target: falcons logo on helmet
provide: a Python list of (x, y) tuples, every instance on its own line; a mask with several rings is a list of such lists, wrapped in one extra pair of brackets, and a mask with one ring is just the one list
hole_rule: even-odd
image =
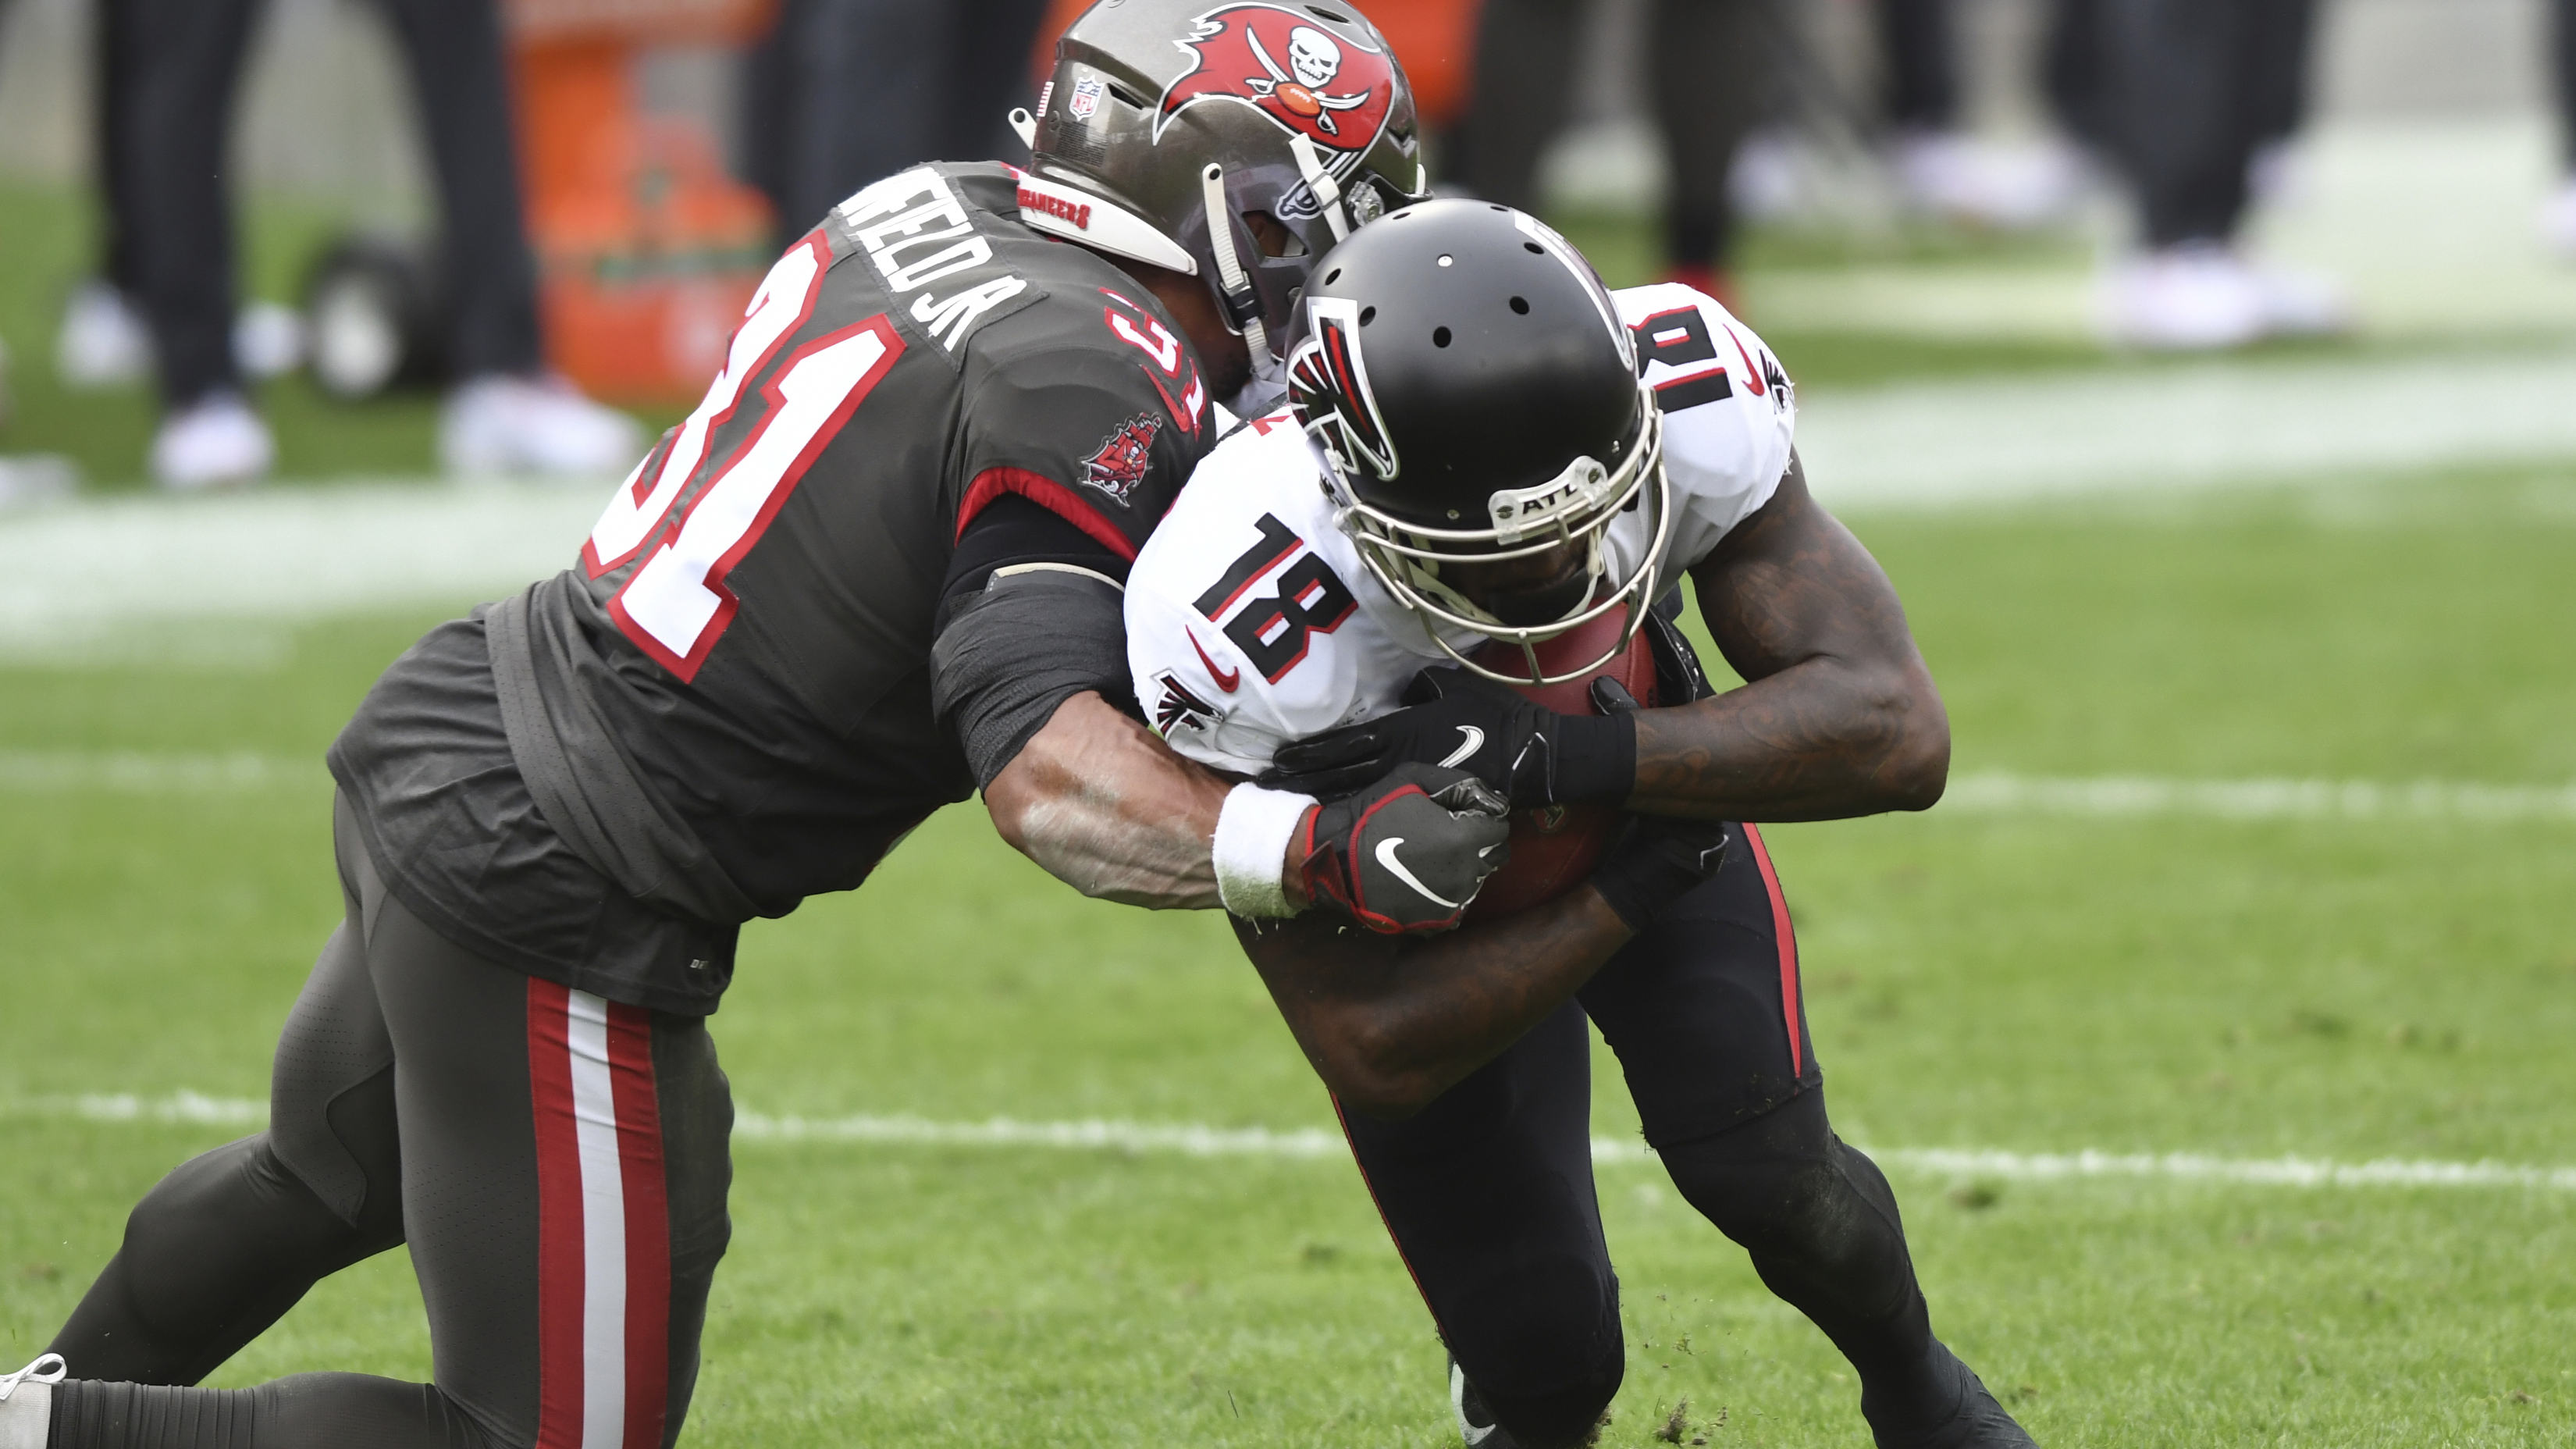
[(1332, 151), (1354, 156), (1372, 146), (1393, 109), (1397, 75), (1391, 57), (1353, 40), (1328, 33), (1297, 12), (1267, 4), (1235, 4), (1206, 12), (1193, 22), (1188, 38), (1175, 42), (1193, 58), (1193, 67), (1169, 85), (1160, 101), (1153, 134), (1156, 142), (1173, 117), (1204, 100), (1229, 100), (1254, 107), (1291, 134), (1301, 134)]
[(1364, 462), (1380, 479), (1396, 478), (1400, 465), (1371, 389), (1360, 353), (1357, 303), (1345, 299), (1319, 298), (1308, 303), (1313, 332), (1289, 361), (1289, 392), (1291, 407), (1300, 424), (1323, 443), (1346, 474)]
[(1084, 483), (1110, 495), (1123, 505), (1128, 503), (1134, 490), (1144, 480), (1151, 461), (1151, 448), (1162, 421), (1157, 417), (1141, 413), (1120, 426), (1085, 464)]

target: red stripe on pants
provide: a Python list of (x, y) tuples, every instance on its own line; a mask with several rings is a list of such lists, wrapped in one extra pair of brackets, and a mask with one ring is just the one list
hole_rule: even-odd
[(612, 1003), (608, 1007), (608, 1040), (625, 1211), (628, 1284), (626, 1303), (626, 1404), (624, 1449), (659, 1449), (664, 1437), (669, 1365), (670, 1251), (665, 1167), (649, 1013), (639, 1008)]
[(529, 1053), (540, 1211), (538, 1282), (540, 1405), (538, 1440), (539, 1449), (581, 1449), (583, 1424), (585, 1272), (582, 1180), (570, 1060), (567, 987), (532, 977), (529, 982)]
[(1766, 847), (1757, 829), (1748, 822), (1743, 827), (1768, 896), (1773, 918), (1778, 955), (1785, 1027), (1790, 1048), (1793, 1075), (1802, 1075), (1805, 1065), (1800, 1018), (1800, 992), (1797, 952), (1791, 916)]

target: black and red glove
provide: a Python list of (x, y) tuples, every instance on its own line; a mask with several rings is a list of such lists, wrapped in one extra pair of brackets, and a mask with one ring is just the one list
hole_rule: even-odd
[(1369, 930), (1385, 934), (1436, 932), (1456, 927), (1486, 878), (1508, 860), (1508, 804), (1469, 773), (1410, 763), (1389, 771), (1370, 788), (1314, 807), (1301, 825), (1306, 851), (1301, 880), (1310, 903), (1338, 909)]
[(1519, 809), (1578, 803), (1621, 803), (1635, 785), (1635, 725), (1630, 718), (1560, 714), (1536, 704), (1508, 686), (1451, 666), (1419, 671), (1402, 696), (1403, 709), (1281, 747), (1261, 785), (1323, 796), (1353, 789), (1406, 761), (1458, 768), (1477, 777)]

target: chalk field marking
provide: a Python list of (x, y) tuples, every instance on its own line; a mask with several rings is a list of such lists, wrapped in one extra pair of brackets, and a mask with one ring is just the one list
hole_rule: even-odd
[[(2405, 783), (2285, 779), (2195, 780), (2142, 776), (2054, 777), (1983, 771), (1954, 778), (1937, 810), (1951, 814), (2115, 819), (2172, 816), (2233, 820), (2349, 820), (2576, 821), (2576, 786), (2491, 785), (2433, 781)], [(0, 750), (0, 792), (215, 793), (324, 787), (327, 777), (319, 761), (245, 753), (222, 754)]]
[[(2313, 1188), (2427, 1187), (2535, 1189), (2576, 1193), (2576, 1168), (2498, 1163), (2385, 1159), (2357, 1163), (2298, 1157), (2239, 1159), (2196, 1154), (2026, 1153), (1996, 1149), (1872, 1148), (1866, 1149), (1880, 1164), (1930, 1175), (2043, 1182), (2088, 1179), (2165, 1179), (2238, 1185)], [(1006, 1118), (958, 1123), (905, 1115), (862, 1115), (816, 1118), (743, 1113), (736, 1118), (735, 1141), (768, 1145), (827, 1144), (1104, 1151), (1199, 1157), (1248, 1157), (1295, 1160), (1342, 1159), (1348, 1151), (1340, 1135), (1324, 1129), (1227, 1128), (1114, 1120), (1028, 1121)], [(114, 1094), (32, 1098), (0, 1103), (0, 1118), (257, 1126), (266, 1122), (266, 1103), (245, 1099), (218, 1099), (184, 1091), (163, 1099)], [(1592, 1143), (1596, 1164), (1641, 1164), (1654, 1154), (1638, 1142), (1598, 1137)]]
[(2229, 820), (2324, 820), (2451, 819), (2481, 821), (2576, 820), (2576, 786), (2491, 785), (2435, 781), (2400, 783), (2292, 779), (2194, 780), (2141, 776), (2051, 777), (1984, 771), (1953, 778), (1936, 810), (1949, 813), (2100, 818), (2183, 816)]

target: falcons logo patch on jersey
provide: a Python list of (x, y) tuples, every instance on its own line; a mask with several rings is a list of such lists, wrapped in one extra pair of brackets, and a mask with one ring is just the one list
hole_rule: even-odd
[(1106, 440), (1086, 464), (1082, 481), (1126, 506), (1135, 489), (1143, 482), (1151, 463), (1151, 448), (1162, 419), (1141, 413), (1126, 422)]
[(1156, 732), (1168, 740), (1176, 729), (1199, 733), (1218, 715), (1216, 709), (1182, 684), (1172, 672), (1164, 671), (1156, 676), (1162, 691), (1154, 706)]
[(1198, 16), (1188, 39), (1177, 42), (1197, 63), (1167, 88), (1157, 108), (1154, 140), (1178, 113), (1205, 100), (1228, 100), (1253, 107), (1292, 135), (1302, 135), (1333, 152), (1354, 156), (1372, 146), (1393, 109), (1396, 73), (1390, 56), (1319, 28), (1305, 15), (1273, 4), (1226, 5)]

